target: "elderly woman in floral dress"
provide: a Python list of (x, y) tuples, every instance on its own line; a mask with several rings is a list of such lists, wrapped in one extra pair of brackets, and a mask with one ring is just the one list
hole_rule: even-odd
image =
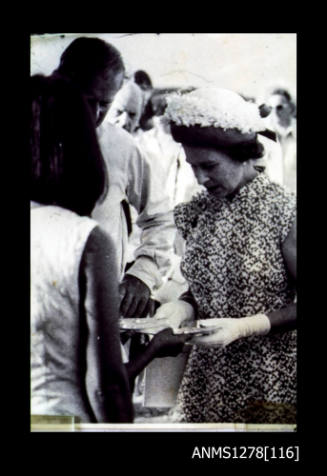
[(265, 152), (259, 136), (266, 133), (256, 105), (243, 100), (238, 94), (228, 90), (212, 88), (198, 90), (171, 98), (165, 114), (170, 120), (174, 139), (182, 144), (198, 181), (207, 189), (188, 202), (175, 207), (175, 220), (178, 231), (185, 240), (185, 254), (180, 268), (189, 285), (189, 291), (177, 301), (161, 305), (155, 317), (169, 316), (174, 325), (181, 325), (186, 320), (197, 320), (199, 326), (216, 325), (217, 329), (209, 335), (195, 337), (189, 342), (193, 344), (179, 391), (177, 410), (179, 421), (188, 422), (261, 423), (296, 423), (296, 305), (295, 301), (296, 197), (271, 180), (255, 163)]

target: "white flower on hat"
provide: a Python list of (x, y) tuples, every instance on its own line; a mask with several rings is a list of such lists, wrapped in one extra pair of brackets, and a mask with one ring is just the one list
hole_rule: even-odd
[(260, 115), (257, 105), (246, 101), (238, 94), (232, 91), (220, 88), (211, 87), (209, 88), (199, 88), (189, 93), (183, 94), (176, 93), (167, 98), (167, 107), (164, 115), (171, 121), (178, 125), (190, 126), (194, 125), (198, 125), (202, 127), (219, 127), (226, 130), (235, 128), (244, 133), (257, 132), (264, 130), (266, 128)]

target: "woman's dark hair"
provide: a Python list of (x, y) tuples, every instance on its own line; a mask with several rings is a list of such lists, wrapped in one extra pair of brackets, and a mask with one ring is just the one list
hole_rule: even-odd
[(256, 133), (243, 134), (236, 130), (231, 130), (225, 131), (221, 128), (209, 127), (202, 127), (197, 125), (191, 126), (183, 126), (177, 125), (172, 122), (171, 125), (171, 132), (175, 141), (186, 145), (198, 147), (206, 147), (220, 150), (224, 152), (235, 160), (242, 162), (252, 159), (258, 159), (263, 157), (264, 153), (264, 147), (258, 140)]
[(258, 159), (264, 157), (264, 146), (260, 143), (256, 136), (255, 140), (234, 145), (229, 146), (221, 149), (223, 151), (234, 159), (239, 161), (244, 162), (251, 159)]
[(94, 122), (88, 105), (85, 99), (69, 81), (59, 78), (37, 75), (30, 77), (31, 110), (30, 131), (30, 145), (29, 149), (31, 165), (31, 200), (44, 204), (57, 205), (71, 210), (81, 215), (90, 215), (97, 201), (107, 192), (108, 182), (107, 172), (97, 139)]
[(71, 78), (82, 87), (89, 84), (93, 81), (94, 77), (99, 75), (106, 74), (118, 73), (125, 70), (124, 64), (120, 53), (115, 47), (99, 38), (79, 37), (73, 41), (64, 51), (61, 56), (59, 66), (56, 71), (63, 76)]

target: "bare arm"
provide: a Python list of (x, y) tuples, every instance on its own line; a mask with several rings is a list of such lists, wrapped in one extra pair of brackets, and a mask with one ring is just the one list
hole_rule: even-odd
[[(296, 305), (297, 304), (293, 303), (288, 306), (282, 309), (268, 314), (271, 326), (271, 332), (273, 332), (294, 329), (296, 328)], [(296, 222), (294, 222), (290, 231), (287, 237), (282, 246), (282, 250), (287, 269), (290, 277), (294, 284), (296, 283)]]
[(102, 422), (133, 422), (133, 410), (127, 374), (125, 367), (122, 361), (120, 337), (118, 325), (119, 314), (118, 275), (115, 262), (115, 251), (111, 239), (97, 226), (90, 235), (85, 249), (81, 265), (81, 270), (85, 285), (85, 298), (84, 303), (88, 332), (86, 356), (87, 363), (86, 388), (89, 400), (97, 421)]
[(127, 371), (129, 376), (131, 386), (133, 386), (135, 377), (155, 358), (171, 356), (176, 356), (183, 351), (184, 345), (188, 337), (180, 335), (174, 335), (171, 328), (166, 328), (155, 335), (148, 344), (144, 346), (142, 352), (126, 364)]

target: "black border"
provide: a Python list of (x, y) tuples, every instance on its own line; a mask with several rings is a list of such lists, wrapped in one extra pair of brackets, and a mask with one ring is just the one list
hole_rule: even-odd
[[(10, 375), (15, 371), (14, 378), (18, 388), (14, 393), (9, 418), (9, 425), (12, 444), (27, 448), (28, 454), (38, 456), (53, 461), (53, 454), (60, 455), (58, 463), (66, 457), (80, 464), (85, 459), (96, 456), (96, 466), (101, 463), (105, 464), (109, 471), (113, 462), (120, 462), (123, 469), (130, 463), (137, 469), (148, 467), (150, 462), (156, 464), (153, 471), (167, 465), (171, 468), (172, 462), (180, 464), (185, 468), (191, 466), (200, 468), (204, 465), (214, 464), (218, 466), (229, 464), (253, 464), (255, 461), (227, 460), (192, 460), (191, 456), (195, 446), (214, 446), (227, 445), (232, 446), (251, 445), (290, 446), (299, 445), (301, 463), (305, 460), (304, 434), (308, 427), (305, 415), (305, 394), (307, 390), (304, 380), (304, 352), (307, 347), (307, 316), (312, 314), (312, 303), (307, 295), (306, 286), (307, 263), (302, 259), (307, 245), (304, 220), (305, 200), (306, 194), (302, 195), (303, 177), (307, 173), (305, 158), (305, 137), (301, 125), (303, 109), (302, 91), (303, 83), (303, 65), (298, 53), (298, 102), (298, 231), (299, 240), (298, 252), (301, 257), (299, 261), (299, 315), (298, 360), (299, 364), (298, 375), (299, 398), (298, 407), (298, 431), (293, 433), (274, 432), (246, 433), (179, 432), (63, 433), (30, 433), (29, 398), (29, 312), (30, 300), (29, 277), (29, 228), (28, 165), (24, 159), (24, 146), (28, 137), (28, 131), (22, 135), (23, 139), (20, 143), (14, 142), (13, 151), (18, 147), (19, 165), (19, 173), (15, 172), (15, 185), (18, 191), (18, 205), (14, 204), (15, 210), (16, 238), (15, 255), (16, 263), (12, 267), (13, 275), (10, 281), (15, 284), (13, 295), (9, 298), (15, 310), (9, 314), (14, 320), (13, 324), (14, 340), (19, 350), (14, 371), (10, 362)], [(19, 92), (23, 96), (22, 79), (25, 85), (29, 76), (30, 32), (19, 35), (19, 52), (15, 57), (18, 66)], [(24, 102), (20, 109), (20, 121), (28, 114), (28, 104)], [(303, 35), (298, 33), (298, 51), (303, 49)], [(281, 460), (275, 460), (268, 464), (286, 464)], [(16, 282), (20, 283), (18, 296)], [(99, 32), (107, 30), (97, 28)], [(254, 464), (261, 464), (259, 460)]]

